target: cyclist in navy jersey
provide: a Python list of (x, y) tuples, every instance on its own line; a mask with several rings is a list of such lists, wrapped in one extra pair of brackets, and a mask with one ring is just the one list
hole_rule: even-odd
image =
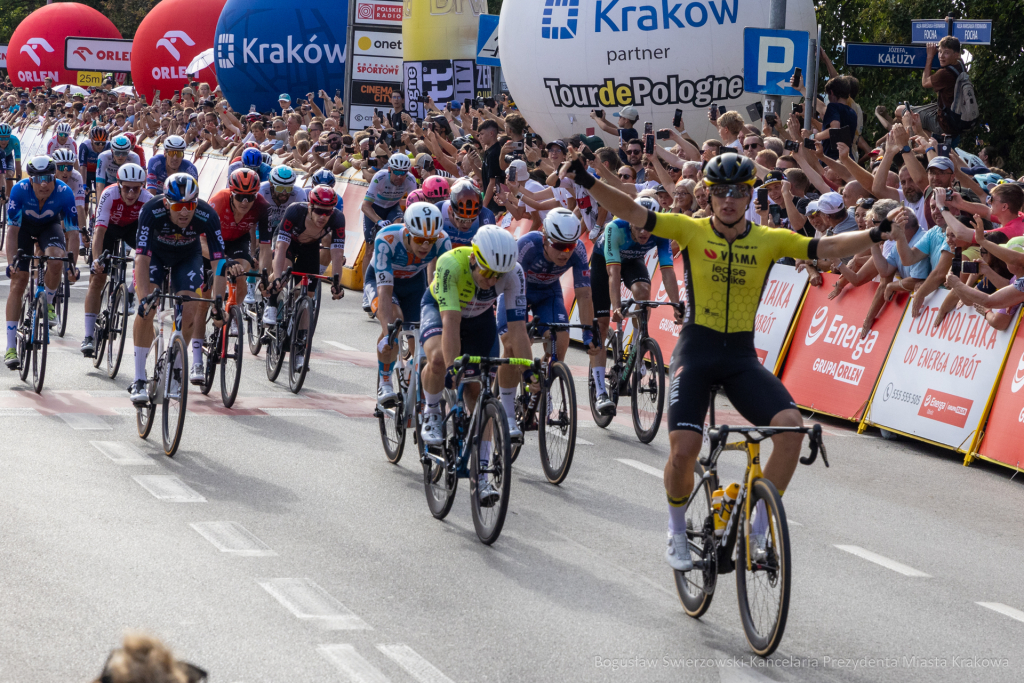
[(184, 152), (186, 148), (186, 142), (181, 136), (173, 135), (164, 140), (164, 154), (156, 154), (150, 159), (147, 169), (147, 184), (146, 189), (155, 196), (162, 193), (164, 183), (169, 175), (180, 172), (187, 173), (198, 180), (198, 170), (192, 162), (184, 159)]

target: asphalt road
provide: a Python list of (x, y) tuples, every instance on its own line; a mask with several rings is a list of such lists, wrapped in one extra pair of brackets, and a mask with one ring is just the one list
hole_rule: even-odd
[[(192, 391), (182, 445), (174, 460), (162, 456), (158, 432), (140, 441), (126, 390), (132, 368), (129, 349), (119, 378), (110, 380), (79, 355), (84, 284), (75, 286), (68, 335), (52, 344), (45, 390), (37, 397), (11, 373), (0, 376), (0, 413), (4, 421), (0, 495), (0, 681), (90, 681), (127, 628), (163, 637), (179, 656), (209, 669), (212, 681), (455, 683), (482, 681), (1020, 681), (1024, 635), (1024, 552), (1020, 529), (1022, 487), (1006, 470), (983, 464), (964, 469), (959, 456), (914, 442), (886, 442), (873, 430), (859, 437), (846, 422), (826, 421), (831, 467), (801, 467), (785, 496), (793, 547), (793, 597), (784, 642), (768, 661), (751, 657), (739, 620), (733, 575), (722, 576), (711, 610), (699, 621), (685, 616), (663, 556), (667, 513), (661, 475), (668, 446), (664, 431), (649, 447), (637, 443), (626, 410), (607, 431), (584, 421), (571, 473), (560, 488), (545, 482), (532, 439), (514, 467), (510, 511), (499, 542), (486, 548), (475, 535), (464, 485), (447, 520), (439, 523), (427, 511), (419, 463), (409, 452), (397, 467), (385, 461), (373, 412), (376, 325), (360, 311), (356, 294), (325, 304), (306, 387), (298, 397), (266, 379), (262, 357), (246, 356), (239, 399), (233, 411), (221, 408), (217, 388), (207, 399)], [(742, 475), (742, 456), (727, 453), (720, 471), (726, 480)], [(570, 364), (585, 366), (584, 353), (572, 350)]]

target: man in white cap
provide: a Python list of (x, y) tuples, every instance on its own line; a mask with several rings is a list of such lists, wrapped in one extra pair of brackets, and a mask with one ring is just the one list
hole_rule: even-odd
[[(604, 132), (619, 136), (619, 155), (622, 163), (628, 163), (624, 151), (629, 141), (639, 139), (639, 132), (634, 128), (640, 116), (637, 109), (633, 105), (626, 105), (618, 112), (613, 114), (613, 117), (618, 118), (618, 127), (609, 122), (604, 114), (604, 110), (595, 110), (591, 112), (591, 117)], [(602, 113), (598, 117), (598, 111)]]
[(821, 213), (823, 222), (827, 230), (831, 230), (833, 234), (841, 234), (846, 231), (858, 229), (854, 216), (847, 211), (842, 196), (835, 192), (827, 192), (817, 200), (817, 211)]

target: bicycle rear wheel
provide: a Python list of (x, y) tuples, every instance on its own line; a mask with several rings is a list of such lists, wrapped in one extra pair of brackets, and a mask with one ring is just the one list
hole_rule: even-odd
[(281, 370), (283, 364), (285, 340), (284, 339), (285, 331), (283, 325), (276, 325), (271, 330), (266, 352), (266, 370), (268, 379), (272, 382), (275, 382)]
[[(397, 464), (402, 458), (406, 438), (405, 419), (405, 403), (404, 388), (400, 381), (396, 389), (396, 400), (394, 404), (385, 408), (379, 408), (378, 418), (381, 437), (387, 459), (393, 464)], [(378, 372), (377, 383), (379, 388), (380, 376)], [(391, 375), (394, 379), (397, 375), (397, 370)]]
[(147, 389), (149, 396), (149, 401), (146, 405), (136, 407), (137, 427), (138, 435), (143, 439), (147, 439), (155, 420), (157, 402), (162, 400), (160, 393), (163, 387), (162, 380), (163, 365), (161, 355), (159, 351), (159, 339), (154, 339), (149, 352), (146, 365)]
[[(427, 446), (420, 435), (422, 427), (422, 410), (417, 410), (415, 414), (416, 439), (423, 469), (425, 491), (429, 509), (436, 519), (444, 519), (450, 511), (454, 501), (458, 483), (456, 468), (456, 445), (448, 437), (447, 432), (451, 423), (450, 418), (444, 422), (443, 429), (445, 440), (441, 446)], [(443, 461), (439, 462), (430, 455), (440, 455)], [(441, 412), (445, 413), (445, 403), (442, 399)]]
[(70, 295), (70, 283), (66, 270), (62, 268), (61, 282), (59, 285), (55, 294), (54, 303), (56, 318), (56, 323), (55, 328), (57, 332), (57, 336), (63, 338), (66, 332)]
[[(505, 411), (497, 399), (490, 398), (479, 408), (481, 415), (470, 455), (470, 493), (472, 517), (479, 539), (486, 545), (494, 543), (500, 535), (508, 508), (511, 479), (511, 447)], [(482, 464), (481, 450), (487, 442), (492, 445), (487, 464)], [(490, 500), (484, 500), (484, 494), (490, 494)]]
[[(717, 477), (713, 476), (692, 491), (686, 512), (686, 522), (691, 556), (694, 560), (694, 568), (688, 572), (673, 571), (677, 592), (686, 613), (693, 618), (698, 618), (704, 614), (710, 606), (716, 585), (718, 570), (717, 558), (718, 544), (715, 534), (714, 521), (712, 509), (712, 494), (717, 485)], [(698, 460), (695, 464), (695, 485), (700, 482), (706, 470)]]
[(216, 368), (220, 363), (221, 347), (223, 340), (224, 328), (215, 328), (211, 336), (203, 345), (202, 352), (202, 356), (204, 364), (204, 378), (200, 388), (202, 395), (208, 395), (213, 387), (216, 374)]
[(289, 387), (292, 392), (297, 394), (303, 386), (310, 360), (312, 334), (313, 330), (312, 325), (313, 316), (312, 309), (312, 300), (304, 295), (297, 303), (292, 319), (291, 332), (289, 342), (289, 356), (288, 371)]
[(49, 330), (48, 321), (48, 308), (45, 297), (40, 296), (33, 307), (31, 358), (33, 382), (32, 387), (35, 393), (40, 393), (43, 387), (45, 379)]
[(654, 339), (648, 337), (642, 340), (634, 370), (633, 380), (631, 384), (632, 414), (635, 432), (642, 443), (650, 443), (656, 436), (660, 427), (665, 398), (665, 372), (660, 348)]
[(253, 305), (245, 305), (245, 311), (246, 331), (249, 350), (252, 355), (258, 355), (262, 348), (262, 342), (263, 328), (262, 324), (263, 306), (263, 301)]
[(111, 306), (108, 312), (106, 349), (107, 367), (108, 376), (113, 380), (117, 376), (123, 355), (124, 348), (130, 320), (129, 316), (126, 286), (122, 282), (114, 291)]
[[(765, 478), (754, 479), (750, 494), (751, 519), (744, 521), (737, 538), (736, 580), (740, 614), (748, 643), (757, 656), (766, 657), (776, 650), (781, 641), (787, 620), (791, 580), (791, 555), (786, 518), (780, 495), (774, 485)], [(755, 538), (752, 531), (757, 514), (767, 513), (768, 519), (764, 549), (760, 552), (755, 546)], [(747, 570), (747, 538), (750, 533), (751, 569)]]
[(577, 412), (575, 388), (571, 372), (564, 362), (556, 362), (551, 366), (552, 382), (548, 390), (541, 393), (538, 411), (538, 438), (541, 463), (548, 481), (553, 484), (560, 484), (566, 477), (571, 465), (576, 443), (577, 421)]
[(167, 456), (173, 457), (180, 443), (186, 411), (188, 387), (188, 350), (182, 337), (176, 334), (171, 339), (166, 352), (164, 389), (163, 394), (162, 429), (164, 451)]
[[(242, 348), (243, 323), (242, 316), (242, 309), (238, 306), (233, 306), (225, 321), (221, 341), (224, 345), (224, 351), (223, 356), (220, 360), (220, 399), (225, 408), (229, 408), (235, 404), (235, 400), (238, 396), (238, 385), (242, 378), (242, 357), (246, 353)], [(235, 332), (231, 332), (233, 326)]]

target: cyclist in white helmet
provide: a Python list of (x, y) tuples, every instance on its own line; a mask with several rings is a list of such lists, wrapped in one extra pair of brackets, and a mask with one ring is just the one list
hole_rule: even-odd
[[(268, 215), (270, 234), (275, 237), (285, 213), (290, 206), (307, 200), (307, 190), (298, 186), (296, 173), (288, 166), (280, 165), (272, 169), (268, 180), (261, 183), (259, 192), (269, 204)], [(254, 304), (256, 301), (255, 286), (249, 286), (244, 300), (244, 304)], [(249, 278), (249, 285), (255, 284), (255, 278)]]
[(56, 178), (70, 187), (74, 193), (76, 205), (81, 216), (84, 210), (86, 191), (84, 180), (80, 172), (76, 170), (78, 159), (78, 155), (65, 147), (57, 149), (51, 156), (56, 166)]
[(117, 183), (117, 172), (124, 163), (131, 163), (141, 166), (141, 161), (137, 154), (132, 150), (133, 145), (127, 136), (117, 135), (109, 142), (109, 149), (104, 151), (98, 156), (97, 163), (96, 188), (97, 196), (102, 196), (104, 188)]
[(68, 149), (77, 159), (78, 149), (77, 144), (72, 134), (72, 129), (71, 124), (64, 122), (60, 122), (55, 127), (55, 134), (47, 143), (47, 155), (53, 157), (54, 152), (60, 149)]
[(163, 185), (168, 176), (181, 172), (186, 173), (198, 180), (198, 169), (191, 161), (184, 159), (187, 143), (180, 135), (170, 135), (163, 143), (163, 154), (154, 154), (148, 163), (147, 183), (146, 189), (155, 196), (163, 193)]

